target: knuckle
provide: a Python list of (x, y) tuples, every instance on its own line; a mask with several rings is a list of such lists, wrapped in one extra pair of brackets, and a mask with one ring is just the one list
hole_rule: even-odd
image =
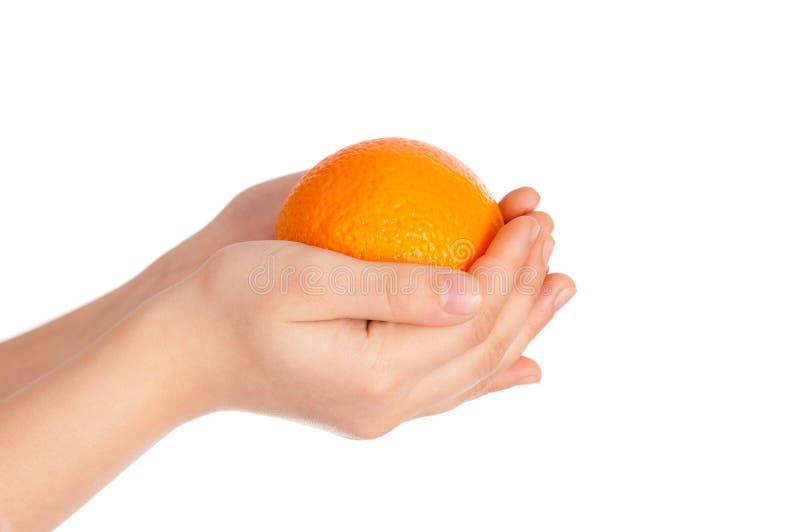
[(486, 378), (489, 378), (500, 366), (507, 349), (506, 343), (500, 339), (490, 336), (489, 336), (484, 343), (484, 355), (486, 363), (485, 372)]
[(542, 228), (549, 233), (553, 231), (554, 227), (554, 222), (551, 216), (547, 213), (543, 211), (535, 211), (534, 216), (537, 220)]
[(373, 439), (381, 436), (389, 432), (399, 424), (401, 406), (398, 400), (404, 381), (399, 372), (384, 369), (379, 371), (371, 371), (362, 381), (360, 396), (355, 400), (360, 406), (361, 415), (350, 420), (344, 430), (349, 434), (358, 439)]
[(226, 281), (230, 251), (226, 248), (222, 248), (211, 255), (197, 274), (197, 279), (204, 294), (213, 298), (219, 296), (226, 283)]
[(469, 400), (473, 400), (478, 398), (488, 393), (491, 385), (492, 380), (492, 376), (486, 376), (479, 381), (470, 391), (467, 398)]
[(548, 289), (548, 293), (552, 294), (556, 288), (557, 289), (567, 287), (574, 287), (575, 283), (571, 277), (565, 274), (561, 273), (553, 273), (548, 275), (545, 284)]
[(494, 325), (494, 320), (492, 314), (485, 312), (480, 312), (471, 321), (472, 338), (474, 344), (479, 344), (486, 341)]
[(404, 316), (408, 315), (412, 302), (412, 294), (397, 289), (396, 283), (387, 274), (383, 279), (380, 288), (382, 294), (385, 301), (385, 305), (387, 313), (392, 319), (401, 320)]
[(370, 417), (364, 417), (352, 421), (346, 430), (347, 434), (356, 439), (363, 440), (369, 440), (378, 438), (390, 432), (396, 425), (386, 420)]
[(397, 318), (399, 316), (402, 306), (402, 302), (400, 299), (401, 296), (397, 294), (393, 294), (388, 290), (385, 287), (382, 291), (383, 297), (385, 301), (385, 305), (387, 313), (387, 315), (393, 318)]
[(367, 382), (365, 389), (365, 394), (367, 399), (380, 402), (388, 400), (393, 396), (400, 386), (400, 380), (398, 376), (392, 372), (382, 372), (372, 376)]

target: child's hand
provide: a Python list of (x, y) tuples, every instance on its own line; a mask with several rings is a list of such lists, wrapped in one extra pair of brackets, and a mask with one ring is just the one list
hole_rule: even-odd
[(149, 268), (151, 276), (159, 276), (151, 284), (157, 287), (157, 291), (179, 281), (195, 270), (214, 253), (225, 246), (238, 242), (273, 239), (275, 226), (280, 210), (289, 193), (304, 172), (297, 172), (292, 174), (262, 182), (239, 193), (202, 229), (168, 252)]
[[(515, 218), (502, 228), (485, 255), (476, 262), (469, 274), (409, 264), (365, 262), (302, 244), (274, 241), (238, 243), (220, 250), (193, 276), (156, 300), (159, 318), (180, 324), (170, 336), (174, 352), (185, 354), (186, 374), (196, 380), (200, 409), (238, 408), (305, 420), (358, 438), (379, 437), (407, 419), (448, 409), (487, 391), (539, 380), (540, 370), (534, 361), (518, 358), (526, 345), (554, 314), (557, 301), (572, 290), (572, 282), (567, 276), (547, 275), (548, 290), (543, 290), (548, 255), (553, 243), (549, 216), (522, 216)], [(514, 209), (531, 204), (517, 195), (518, 205), (506, 203), (503, 210), (515, 216)]]
[(355, 437), (376, 438), (409, 418), (441, 412), (484, 393), (539, 380), (541, 371), (536, 363), (519, 355), (575, 289), (570, 278), (559, 274), (545, 275), (552, 246), (552, 221), (545, 213), (534, 212), (539, 196), (531, 189), (519, 189), (499, 203), (507, 223), (469, 273), (405, 264), (373, 264), (298, 243), (259, 240), (226, 245), (269, 233), (294, 176), (260, 186), (240, 196), (210, 225), (166, 255), (135, 280), (108, 295), (37, 330), (0, 344), (1, 377), (0, 434), (0, 509), (15, 529), (48, 529), (54, 527), (169, 430), (208, 411), (229, 408), (246, 409), (315, 423)]

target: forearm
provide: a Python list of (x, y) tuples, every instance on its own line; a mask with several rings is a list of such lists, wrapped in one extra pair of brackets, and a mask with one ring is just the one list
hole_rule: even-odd
[(197, 233), (161, 257), (133, 279), (113, 291), (78, 309), (35, 329), (0, 344), (0, 400), (8, 396), (62, 364), (107, 331), (145, 301), (162, 290), (181, 280), (204, 261), (215, 244), (208, 228)]
[(139, 305), (160, 291), (180, 281), (196, 269), (215, 251), (234, 242), (272, 238), (279, 208), (302, 172), (262, 183), (242, 192), (208, 225), (157, 260), (138, 276), (121, 287), (85, 306), (27, 333), (0, 344), (0, 399), (6, 397), (62, 364), (80, 350), (95, 340)]
[(69, 515), (143, 452), (174, 427), (203, 411), (196, 398), (200, 396), (192, 384), (191, 369), (183, 366), (167, 325), (173, 318), (164, 316), (160, 306), (149, 305), (114, 328), (105, 336), (57, 370), (0, 403), (0, 523), (4, 517), (16, 531), (51, 528)]

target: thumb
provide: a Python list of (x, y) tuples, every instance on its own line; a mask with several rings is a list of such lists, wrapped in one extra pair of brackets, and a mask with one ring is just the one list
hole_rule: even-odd
[(303, 316), (298, 319), (309, 321), (348, 318), (434, 326), (442, 326), (460, 323), (470, 318), (481, 306), (481, 286), (472, 275), (461, 271), (407, 263), (388, 263), (363, 261), (349, 258), (323, 273), (315, 293), (302, 295), (305, 302), (311, 301), (312, 305), (293, 305)]

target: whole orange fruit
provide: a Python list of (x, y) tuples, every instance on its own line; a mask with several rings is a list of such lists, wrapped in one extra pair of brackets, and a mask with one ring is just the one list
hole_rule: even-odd
[(453, 156), (438, 148), (423, 142), (399, 138), (383, 138), (363, 142), (347, 147), (327, 157), (307, 172), (290, 193), (278, 217), (275, 238), (295, 241), (340, 252), (363, 260), (409, 262), (466, 270), (483, 253), (503, 223), (499, 207), (473, 172)]

